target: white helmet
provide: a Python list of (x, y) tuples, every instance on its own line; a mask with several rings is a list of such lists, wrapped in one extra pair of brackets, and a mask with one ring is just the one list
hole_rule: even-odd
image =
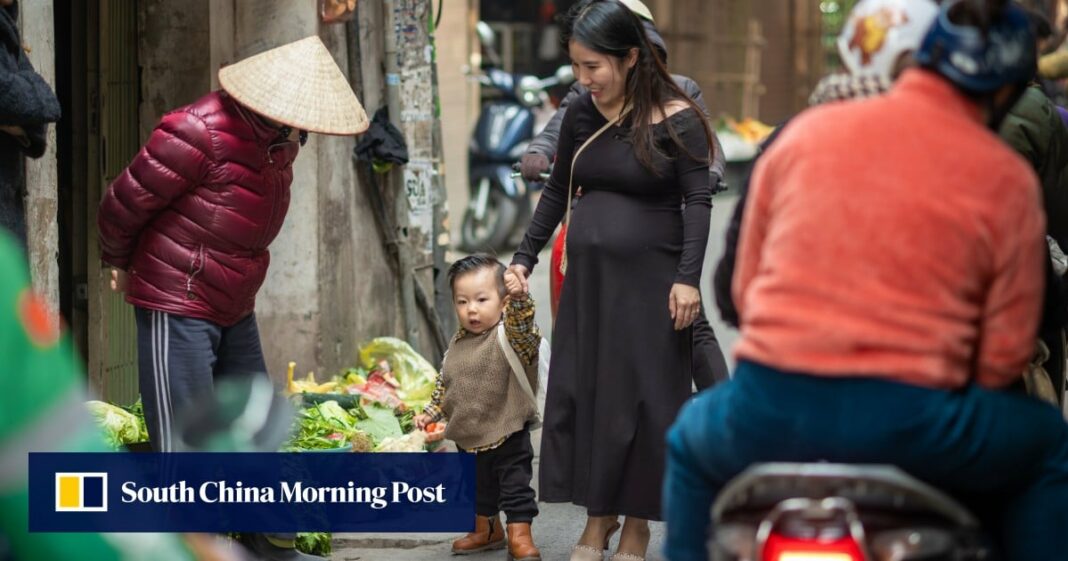
[(899, 58), (904, 53), (918, 49), (926, 33), (936, 18), (939, 8), (933, 0), (861, 0), (852, 10), (837, 41), (840, 57), (851, 74), (874, 76), (893, 81), (892, 73)]
[(643, 19), (655, 24), (653, 16), (649, 8), (644, 3), (639, 0), (620, 0), (620, 2), (636, 15)]

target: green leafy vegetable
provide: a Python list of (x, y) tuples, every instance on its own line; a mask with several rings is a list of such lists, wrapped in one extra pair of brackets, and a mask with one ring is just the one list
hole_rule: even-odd
[(119, 449), (125, 444), (129, 444), (147, 441), (148, 435), (143, 418), (115, 405), (100, 401), (90, 401), (85, 404), (104, 434), (105, 441), (115, 449)]
[(311, 532), (307, 533), (298, 533), (296, 537), (295, 544), (297, 550), (312, 555), (329, 556), (332, 551), (331, 534), (326, 532)]
[(351, 446), (350, 440), (361, 432), (356, 426), (356, 417), (333, 400), (311, 405), (307, 408), (300, 411), (295, 422), (294, 435), (282, 448), (283, 451), (323, 450), (347, 448)]
[(415, 428), (414, 420), (415, 412), (412, 408), (397, 414), (397, 416), (403, 433), (407, 434), (413, 432)]
[(385, 408), (374, 406), (364, 408), (369, 418), (356, 422), (356, 428), (369, 434), (377, 444), (389, 437), (399, 437), (403, 435), (400, 423), (392, 409)]

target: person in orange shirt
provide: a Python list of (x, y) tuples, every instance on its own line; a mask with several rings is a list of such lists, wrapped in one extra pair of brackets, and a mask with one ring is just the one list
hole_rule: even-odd
[(1001, 390), (1018, 380), (1032, 353), (1042, 300), (1045, 221), (1038, 182), (1031, 168), (993, 133), (1035, 72), (1035, 44), (1025, 12), (1005, 1), (965, 1), (945, 4), (915, 55), (920, 67), (905, 71), (888, 94), (862, 101), (821, 106), (803, 113), (786, 128), (755, 169), (742, 228), (733, 285), (741, 327), (735, 379), (694, 399), (680, 413), (668, 436), (669, 458), (665, 486), (666, 553), (671, 561), (704, 559), (710, 506), (724, 484), (752, 463), (772, 461), (890, 463), (961, 498), (981, 515), (1009, 559), (1065, 559), (1063, 537), (1068, 530), (1068, 428), (1059, 410), (1028, 396)]

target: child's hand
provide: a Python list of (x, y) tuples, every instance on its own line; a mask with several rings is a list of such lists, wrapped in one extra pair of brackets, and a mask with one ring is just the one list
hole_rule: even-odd
[(517, 275), (511, 270), (507, 270), (504, 275), (505, 286), (509, 296), (516, 298), (521, 297), (525, 292), (523, 284)]
[(431, 423), (431, 416), (425, 413), (417, 415), (413, 418), (414, 425), (420, 430), (424, 430), (427, 424)]

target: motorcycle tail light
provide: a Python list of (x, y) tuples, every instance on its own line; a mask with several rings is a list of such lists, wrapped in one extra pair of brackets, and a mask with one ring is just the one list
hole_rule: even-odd
[(798, 538), (788, 537), (772, 533), (765, 543), (761, 561), (865, 561), (864, 555), (858, 543), (851, 537), (847, 536), (833, 540)]

